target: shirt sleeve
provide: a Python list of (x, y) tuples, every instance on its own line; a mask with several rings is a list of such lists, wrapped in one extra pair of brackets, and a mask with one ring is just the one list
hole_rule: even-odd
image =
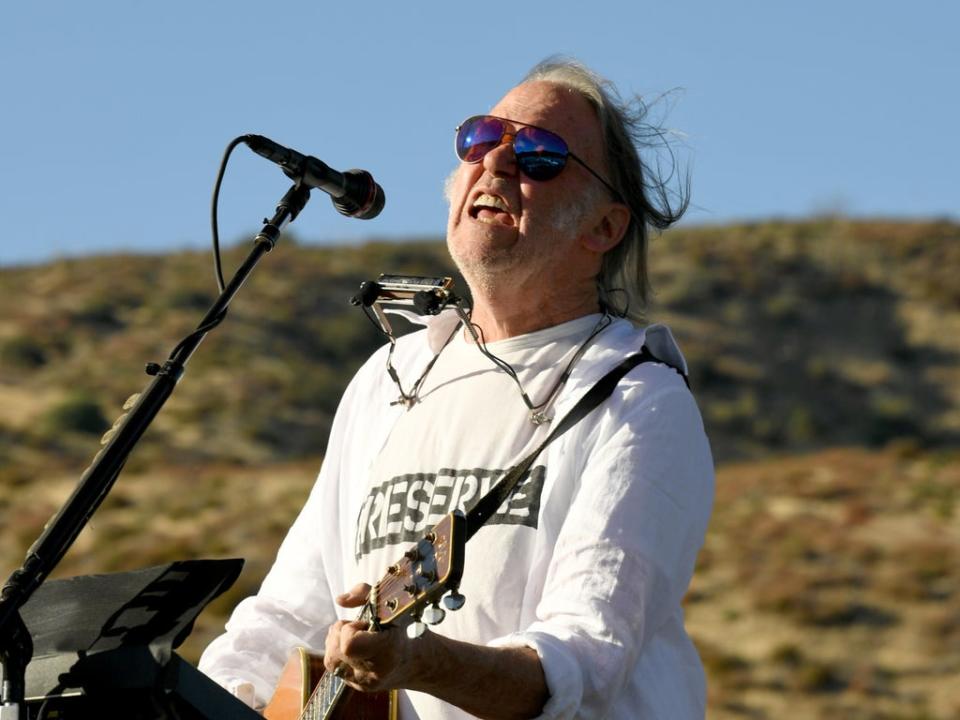
[[(323, 526), (319, 512), (324, 475), (322, 470), (317, 484), (281, 546), (274, 564), (256, 595), (245, 599), (235, 609), (226, 625), (225, 632), (207, 647), (199, 661), (199, 669), (228, 690), (259, 710), (269, 701), (281, 670), (293, 648), (300, 646), (322, 650), (328, 626), (336, 620), (321, 550), (324, 545), (321, 530)], [(253, 685), (253, 702), (248, 688)]]
[(219, 684), (257, 709), (262, 708), (270, 699), (283, 666), (294, 648), (299, 646), (322, 651), (328, 627), (337, 620), (337, 612), (332, 599), (345, 588), (333, 586), (339, 574), (334, 570), (341, 547), (339, 520), (330, 508), (337, 507), (342, 454), (339, 450), (349, 434), (349, 408), (360, 384), (361, 371), (347, 389), (333, 422), (326, 455), (317, 479), (306, 502), (281, 545), (274, 563), (257, 594), (242, 601), (235, 609), (225, 627), (225, 633), (214, 640), (205, 650), (198, 665), (201, 670)]
[(692, 396), (675, 375), (652, 392), (648, 379), (661, 379), (674, 372), (662, 366), (645, 366), (636, 373), (635, 381), (600, 408), (592, 443), (569, 440), (565, 452), (581, 455), (573, 462), (564, 462), (562, 472), (582, 470), (570, 508), (557, 539), (534, 623), (521, 631), (493, 640), (494, 646), (528, 646), (537, 650), (551, 695), (540, 718), (602, 718), (632, 673), (649, 642), (678, 613), (703, 541), (713, 499), (713, 464), (700, 415)]
[(379, 405), (383, 399), (382, 379), (388, 346), (382, 346), (358, 371), (344, 392), (332, 425), (324, 461), (307, 501), (291, 527), (279, 550), (275, 561), (257, 594), (239, 603), (226, 625), (225, 632), (207, 647), (199, 661), (199, 669), (225, 688), (256, 708), (262, 708), (270, 699), (283, 666), (295, 647), (323, 650), (328, 629), (340, 616), (332, 598), (347, 590), (343, 585), (343, 536), (340, 513), (333, 509), (340, 508), (349, 489), (341, 480), (351, 475), (351, 458), (368, 458), (375, 440), (390, 425), (389, 412), (378, 412), (372, 421), (357, 410), (372, 404)]

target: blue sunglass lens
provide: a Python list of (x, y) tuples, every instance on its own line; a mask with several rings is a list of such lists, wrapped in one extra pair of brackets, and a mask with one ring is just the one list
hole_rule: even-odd
[(562, 171), (565, 166), (568, 154), (568, 149), (564, 140), (554, 133), (534, 127), (524, 127), (518, 132), (514, 142), (514, 147), (519, 167), (523, 173), (533, 180), (542, 181), (553, 179)]
[(478, 116), (469, 119), (462, 124), (457, 136), (456, 148), (458, 157), (465, 162), (472, 163), (480, 161), (486, 153), (495, 148), (500, 142), (504, 134), (505, 128), (504, 123), (494, 117)]
[[(545, 181), (556, 177), (564, 169), (569, 152), (565, 141), (556, 134), (539, 128), (526, 126), (517, 132), (513, 142), (513, 146), (518, 165), (523, 174), (534, 181)], [(456, 153), (463, 162), (474, 163), (478, 162), (490, 151), (497, 147), (503, 139), (506, 129), (505, 123), (498, 118), (488, 116), (475, 116), (464, 122), (459, 129), (456, 140)]]

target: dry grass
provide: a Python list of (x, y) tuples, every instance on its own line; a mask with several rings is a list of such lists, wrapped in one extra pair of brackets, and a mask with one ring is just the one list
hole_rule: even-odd
[[(123, 474), (105, 502), (54, 573), (53, 577), (123, 571), (181, 559), (243, 557), (246, 561), (239, 580), (202, 615), (181, 653), (194, 661), (203, 647), (221, 631), (227, 615), (240, 599), (254, 593), (273, 560), (273, 556), (313, 483), (319, 462), (318, 458), (294, 463), (277, 463), (263, 466), (208, 464), (165, 467)], [(0, 527), (0, 546), (19, 550), (3, 552), (1, 571), (5, 580), (48, 519), (70, 493), (76, 479), (70, 474), (53, 474), (38, 482), (27, 481), (0, 488), (0, 511), (6, 520)]]
[[(869, 223), (825, 220), (672, 231), (654, 242), (652, 272), (657, 293), (651, 319), (670, 322), (693, 368), (692, 379), (721, 468), (714, 519), (687, 604), (689, 624), (709, 669), (711, 718), (850, 718), (931, 720), (960, 717), (960, 331), (960, 226), (949, 223)], [(380, 338), (346, 301), (360, 282), (380, 272), (449, 273), (443, 247), (436, 242), (328, 249), (286, 245), (272, 253), (244, 289), (225, 324), (202, 345), (177, 391), (128, 464), (120, 482), (58, 570), (59, 575), (128, 569), (182, 558), (245, 556), (248, 564), (236, 586), (204, 613), (182, 653), (194, 659), (238, 599), (255, 590), (314, 478), (334, 405), (349, 375)], [(94, 451), (100, 429), (115, 418), (125, 397), (144, 386), (143, 362), (161, 359), (192, 328), (212, 299), (209, 262), (197, 252), (164, 257), (101, 257), (0, 272), (0, 447), (0, 574), (5, 578), (66, 496)]]
[[(960, 708), (955, 688), (960, 668), (960, 453), (923, 454), (840, 449), (816, 454), (724, 466), (719, 472), (715, 515), (686, 607), (688, 626), (701, 651), (709, 676), (710, 719), (723, 720), (738, 718), (956, 718)], [(113, 571), (196, 557), (246, 557), (247, 563), (238, 583), (206, 610), (181, 653), (194, 661), (239, 599), (255, 591), (312, 482), (318, 459), (268, 465), (202, 464), (160, 467), (126, 473), (56, 573), (64, 575)], [(25, 479), (1, 487), (0, 547), (25, 549), (72, 487), (72, 476), (59, 471), (38, 482)], [(18, 558), (5, 552), (0, 570), (7, 575)]]
[(714, 519), (687, 605), (688, 625), (704, 655), (710, 677), (710, 718), (807, 718), (835, 717), (894, 718), (955, 718), (960, 711), (960, 569), (960, 452), (927, 455), (891, 450), (881, 452), (839, 449), (816, 454), (721, 467)]

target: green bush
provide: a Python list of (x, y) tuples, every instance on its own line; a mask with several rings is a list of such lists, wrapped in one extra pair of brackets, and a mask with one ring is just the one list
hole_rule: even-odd
[(29, 336), (19, 336), (8, 339), (0, 347), (0, 364), (20, 369), (30, 370), (43, 366), (48, 360), (46, 349), (37, 339)]
[(76, 393), (50, 408), (43, 417), (42, 428), (49, 433), (73, 432), (94, 435), (99, 435), (106, 431), (110, 426), (98, 403), (83, 393)]

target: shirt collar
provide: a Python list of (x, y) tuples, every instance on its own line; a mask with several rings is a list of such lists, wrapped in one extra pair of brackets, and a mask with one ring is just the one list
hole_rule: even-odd
[(426, 327), (427, 345), (434, 354), (439, 353), (460, 321), (459, 316), (453, 308), (446, 308), (437, 315), (429, 316), (423, 316), (411, 311), (400, 308), (385, 309), (386, 313), (400, 316), (412, 323)]

